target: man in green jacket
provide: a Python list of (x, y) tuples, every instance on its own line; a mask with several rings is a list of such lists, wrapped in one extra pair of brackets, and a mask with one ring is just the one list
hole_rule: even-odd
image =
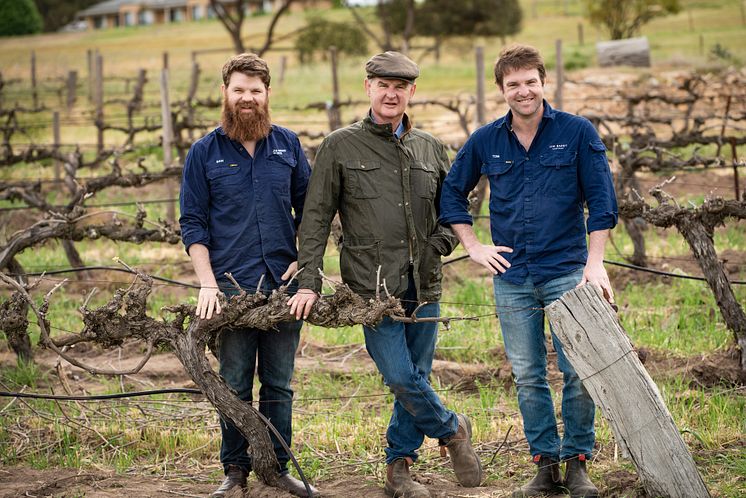
[[(409, 316), (417, 308), (416, 318), (438, 317), (442, 274), (440, 257), (450, 254), (456, 243), (454, 235), (437, 223), (440, 188), (450, 165), (444, 146), (431, 135), (413, 128), (405, 111), (414, 92), (419, 69), (413, 61), (398, 52), (386, 52), (372, 57), (365, 66), (367, 74), (364, 85), (372, 107), (365, 119), (328, 135), (319, 148), (309, 184), (299, 238), (299, 267), (306, 269), (299, 276), (299, 292), (288, 301), (296, 317), (307, 317), (322, 287), (318, 269), (323, 269), (323, 258), (333, 217), (339, 212), (343, 233), (340, 249), (341, 278), (353, 291), (366, 298), (387, 292), (399, 298)], [(471, 427), (468, 418), (447, 409), (429, 384), (438, 326), (436, 322), (403, 323), (387, 317), (374, 327), (364, 327), (366, 348), (395, 397), (394, 407), (387, 432), (386, 462), (387, 466), (386, 492), (391, 496), (412, 498), (429, 497), (428, 489), (411, 479), (408, 468), (417, 458), (417, 451), (426, 436), (439, 439), (441, 445), (449, 450), (457, 480), (465, 487), (479, 486), (482, 476), (481, 464), (471, 444)]]

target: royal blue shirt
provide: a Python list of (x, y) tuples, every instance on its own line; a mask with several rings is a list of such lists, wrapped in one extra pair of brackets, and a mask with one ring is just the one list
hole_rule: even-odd
[(187, 251), (192, 244), (199, 243), (208, 248), (213, 272), (220, 286), (232, 287), (224, 274), (230, 272), (242, 288), (255, 289), (262, 275), (266, 275), (264, 289), (270, 289), (278, 285), (289, 264), (297, 259), (296, 230), (300, 223), (310, 171), (310, 167), (296, 135), (288, 129), (273, 125), (269, 136), (257, 142), (253, 158), (241, 144), (228, 138), (220, 126), (193, 144), (186, 158), (180, 197), (182, 239)]
[[(475, 131), (459, 152), (442, 187), (439, 222), (444, 225), (472, 223), (467, 197), (477, 184), (482, 174), (488, 176), (490, 189), (489, 208), (492, 240), (494, 244), (512, 247), (513, 253), (501, 253), (512, 265), (501, 277), (514, 284), (522, 284), (530, 274), (533, 283), (539, 285), (584, 266), (587, 260), (586, 233), (613, 228), (618, 218), (616, 198), (604, 146), (592, 124), (585, 118), (554, 110), (544, 100), (544, 113), (536, 135), (528, 151), (521, 145), (512, 129), (512, 112)], [(584, 205), (588, 207), (589, 217), (585, 220)]]

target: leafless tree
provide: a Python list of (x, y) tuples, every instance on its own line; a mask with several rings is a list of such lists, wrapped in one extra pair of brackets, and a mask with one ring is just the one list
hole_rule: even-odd
[[(232, 0), (228, 1), (214, 0), (210, 0), (210, 5), (221, 22), (230, 35), (236, 53), (243, 53), (247, 51), (243, 40), (241, 34), (242, 27), (250, 4), (257, 4), (251, 0)], [(275, 10), (266, 34), (264, 44), (259, 48), (249, 47), (250, 50), (260, 56), (269, 50), (273, 42), (274, 31), (278, 22), (280, 17), (288, 11), (290, 6), (295, 0), (283, 0), (279, 7)]]

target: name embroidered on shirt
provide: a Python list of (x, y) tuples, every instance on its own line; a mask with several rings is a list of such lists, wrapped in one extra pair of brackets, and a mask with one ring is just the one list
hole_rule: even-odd
[(283, 155), (286, 151), (286, 149), (273, 149), (272, 154), (275, 155)]
[(224, 161), (224, 159), (218, 159), (214, 162), (216, 162), (216, 164), (223, 163)]
[(500, 155), (498, 154), (492, 154), (492, 158), (496, 159), (500, 158)]
[(562, 150), (567, 148), (568, 144), (551, 144), (553, 145), (549, 145), (549, 149), (552, 150)]

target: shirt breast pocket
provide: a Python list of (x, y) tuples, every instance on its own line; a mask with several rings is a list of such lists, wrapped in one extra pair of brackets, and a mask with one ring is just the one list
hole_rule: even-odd
[(576, 163), (577, 155), (577, 151), (563, 150), (561, 151), (551, 151), (540, 156), (540, 162), (545, 180), (544, 185), (544, 192), (547, 196), (568, 195), (575, 195), (578, 190), (577, 165)]
[(438, 173), (432, 165), (421, 161), (415, 161), (411, 168), (411, 173), (412, 173), (410, 181), (414, 191), (419, 197), (427, 199), (434, 199), (437, 189), (439, 177)]
[(516, 188), (513, 171), (514, 161), (501, 159), (502, 160), (491, 160), (483, 163), (480, 170), (481, 174), (488, 177), (490, 187), (491, 197), (505, 200), (514, 197), (518, 192)]
[(243, 189), (243, 175), (240, 174), (241, 170), (241, 166), (234, 166), (223, 165), (207, 169), (206, 174), (210, 187), (210, 193), (216, 200), (224, 202), (230, 201), (232, 202), (240, 200)]
[(356, 160), (349, 160), (344, 163), (345, 170), (344, 185), (345, 193), (355, 198), (363, 199), (380, 197), (377, 180), (380, 167), (380, 163), (372, 161)]
[(268, 175), (272, 188), (282, 194), (288, 194), (290, 190), (291, 180), (294, 170), (297, 164), (295, 157), (288, 155), (281, 155), (273, 154), (268, 161)]

